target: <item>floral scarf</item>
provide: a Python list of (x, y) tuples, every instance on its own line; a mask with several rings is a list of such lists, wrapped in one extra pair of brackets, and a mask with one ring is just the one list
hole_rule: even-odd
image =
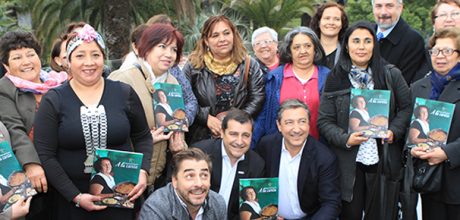
[(40, 75), (40, 80), (44, 83), (37, 83), (33, 82), (14, 76), (7, 72), (5, 75), (19, 90), (26, 92), (31, 92), (35, 94), (42, 94), (46, 93), (49, 89), (54, 88), (62, 84), (66, 80), (68, 76), (66, 72), (58, 72), (52, 71), (48, 72), (41, 70)]

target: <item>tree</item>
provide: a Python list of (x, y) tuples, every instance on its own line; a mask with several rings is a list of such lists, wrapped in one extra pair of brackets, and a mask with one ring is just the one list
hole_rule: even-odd
[[(129, 52), (129, 48), (130, 42), (129, 34), (131, 30), (131, 19), (128, 13), (124, 12), (129, 11), (131, 6), (128, 1), (122, 0), (105, 0), (103, 6), (105, 9), (103, 13), (103, 17), (102, 21), (103, 27), (103, 31), (105, 38), (105, 42), (108, 49), (109, 47), (108, 56), (111, 60), (116, 59), (120, 59)], [(118, 63), (121, 65), (121, 62)]]

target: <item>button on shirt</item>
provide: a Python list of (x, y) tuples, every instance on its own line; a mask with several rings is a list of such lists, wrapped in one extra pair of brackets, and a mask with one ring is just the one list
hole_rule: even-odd
[(280, 92), (280, 103), (288, 99), (298, 99), (305, 103), (309, 107), (311, 116), (309, 126), (310, 124), (310, 129), (309, 133), (318, 140), (319, 138), (319, 132), (317, 126), (318, 112), (320, 99), (319, 95), (318, 84), (318, 70), (317, 66), (314, 66), (314, 71), (310, 79), (306, 80), (302, 80), (296, 76), (292, 68), (292, 64), (286, 64), (284, 68), (284, 74)]
[(234, 166), (231, 165), (230, 158), (229, 158), (224, 146), (224, 145), (223, 141), (221, 145), (222, 157), (222, 170), (221, 183), (219, 191), (219, 194), (223, 196), (224, 199), (227, 206), (228, 207), (230, 197), (235, 177), (236, 176), (237, 166), (239, 162), (245, 159), (245, 155), (238, 159)]
[(288, 219), (297, 219), (305, 217), (307, 215), (301, 209), (298, 195), (297, 186), (297, 181), (300, 163), (304, 146), (298, 154), (293, 157), (292, 158), (284, 143), (284, 138), (283, 138), (280, 162), (279, 173), (279, 197), (278, 214), (282, 217)]

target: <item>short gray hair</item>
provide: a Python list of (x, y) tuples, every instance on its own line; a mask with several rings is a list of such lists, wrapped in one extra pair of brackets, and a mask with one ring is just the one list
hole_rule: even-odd
[[(403, 4), (403, 0), (396, 0), (397, 3), (402, 4)], [(373, 7), (374, 5), (374, 0), (371, 0), (371, 3)]]
[(280, 47), (280, 59), (281, 63), (292, 63), (292, 52), (290, 49), (290, 47), (293, 42), (294, 37), (298, 35), (298, 34), (302, 34), (308, 36), (311, 40), (314, 46), (314, 59), (313, 63), (316, 65), (321, 64), (321, 62), (326, 55), (318, 37), (314, 31), (311, 28), (302, 26), (301, 27), (297, 27), (293, 29), (286, 34), (282, 43)]
[(266, 26), (259, 28), (254, 31), (251, 38), (251, 43), (253, 46), (255, 42), (255, 38), (264, 33), (269, 33), (274, 41), (278, 42), (278, 33), (273, 29)]
[(309, 122), (310, 120), (310, 111), (307, 105), (303, 102), (297, 99), (289, 99), (282, 102), (279, 109), (277, 113), (277, 121), (280, 122), (282, 117), (282, 115), (286, 110), (293, 109), (302, 108), (306, 110), (307, 112)]

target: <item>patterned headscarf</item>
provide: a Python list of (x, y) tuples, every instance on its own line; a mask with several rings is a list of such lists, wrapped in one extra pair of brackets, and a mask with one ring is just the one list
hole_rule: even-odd
[(82, 29), (79, 30), (75, 33), (77, 33), (76, 37), (71, 38), (67, 46), (67, 57), (70, 57), (71, 53), (80, 45), (84, 42), (89, 43), (94, 40), (103, 50), (105, 49), (105, 45), (102, 36), (97, 32), (96, 32), (94, 28), (88, 24), (85, 24)]

